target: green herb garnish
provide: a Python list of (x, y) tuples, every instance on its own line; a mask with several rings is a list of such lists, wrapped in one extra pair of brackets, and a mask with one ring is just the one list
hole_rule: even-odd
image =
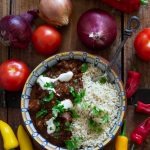
[(65, 129), (64, 130), (68, 131), (72, 131), (72, 123), (68, 122), (65, 122)]
[(75, 119), (80, 117), (80, 115), (75, 111), (77, 110), (71, 109), (70, 111), (72, 115), (72, 118), (76, 118)]
[(110, 119), (109, 114), (107, 113), (105, 114), (104, 115), (102, 118), (103, 123), (108, 123)]
[(41, 101), (43, 102), (50, 102), (54, 97), (54, 92), (52, 92)]
[(88, 70), (88, 64), (87, 63), (83, 63), (81, 67), (81, 72), (84, 73)]
[(95, 106), (94, 106), (92, 110), (92, 115), (96, 117), (100, 116), (103, 111)]
[(76, 79), (72, 81), (76, 84), (78, 83), (78, 80)]
[(60, 122), (55, 120), (54, 123), (54, 124), (56, 127), (56, 128), (55, 132), (59, 132), (60, 130)]
[(107, 77), (103, 76), (104, 77), (101, 77), (99, 81), (101, 84), (105, 84), (107, 81), (108, 83), (108, 81)]
[(97, 133), (101, 133), (102, 129), (101, 126), (102, 125), (98, 123), (91, 118), (89, 119), (88, 120), (88, 126), (90, 130)]
[(48, 114), (48, 110), (44, 109), (42, 109), (36, 113), (36, 118), (40, 118), (43, 117)]
[(46, 88), (54, 88), (54, 83), (50, 82), (45, 82), (47, 83), (43, 86)]
[(62, 114), (63, 113), (65, 109), (64, 110), (64, 105), (60, 104), (57, 105), (52, 108), (52, 112), (54, 117), (58, 117), (55, 115), (59, 113), (60, 114)]
[(81, 102), (83, 97), (85, 96), (85, 90), (81, 90), (79, 93), (75, 92), (75, 91), (74, 87), (69, 87), (70, 92), (74, 98), (74, 102), (73, 100), (74, 104), (77, 104)]
[(65, 141), (66, 146), (68, 150), (73, 150), (79, 148), (79, 145), (81, 138), (77, 137), (72, 137), (72, 139), (70, 140)]

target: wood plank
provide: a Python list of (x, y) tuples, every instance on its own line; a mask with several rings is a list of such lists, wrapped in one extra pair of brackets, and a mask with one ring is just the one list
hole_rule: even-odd
[[(150, 27), (150, 2), (149, 5), (147, 7), (141, 6), (141, 8), (139, 12), (132, 14), (139, 16), (139, 17), (141, 21), (141, 26), (139, 30), (138, 30), (136, 34), (134, 34), (132, 38), (128, 41), (125, 47), (124, 56), (124, 66), (125, 78), (126, 80), (126, 75), (127, 71), (132, 69), (134, 66), (138, 69), (136, 70), (142, 73), (142, 80), (140, 88), (150, 88), (150, 80), (149, 76), (150, 72), (150, 63), (145, 62), (140, 60), (135, 54), (134, 46), (133, 45), (135, 37), (139, 31), (146, 27)], [(125, 18), (124, 21), (126, 25), (127, 20), (129, 17), (129, 15), (125, 15)]]
[[(105, 6), (99, 2), (101, 1), (95, 0), (89, 0), (87, 3), (87, 0), (73, 0), (73, 12), (69, 26), (64, 27), (61, 29), (59, 29), (60, 31), (63, 35), (63, 41), (61, 46), (58, 51), (58, 52), (69, 51), (73, 51), (78, 50), (85, 51), (98, 55), (100, 55), (110, 60), (111, 59), (120, 40), (121, 30), (121, 14), (116, 11), (112, 11), (106, 6)], [(105, 10), (109, 10), (110, 13), (115, 15), (117, 20), (118, 28), (118, 34), (117, 39), (112, 46), (107, 49), (108, 50), (96, 51), (90, 50), (83, 45), (79, 40), (77, 36), (76, 30), (76, 26), (78, 19), (82, 13), (91, 8), (101, 8)], [(40, 62), (46, 58), (36, 53), (32, 45), (30, 45), (28, 49), (24, 50), (12, 49), (11, 50), (10, 54), (11, 58), (17, 58), (22, 60), (29, 65), (29, 66), (31, 70), (37, 66)], [(30, 9), (32, 9), (37, 7), (37, 0), (27, 0), (29, 1), (23, 0), (12, 0), (11, 13), (14, 14), (19, 14)], [(16, 132), (17, 127), (20, 122), (21, 117), (20, 114), (20, 110), (15, 108), (10, 107), (8, 110), (8, 121), (13, 127)], [(8, 93), (7, 96), (7, 100), (11, 101), (13, 98), (14, 103), (19, 100), (18, 94), (16, 93)], [(111, 150), (113, 149), (112, 144), (113, 146), (113, 142), (106, 147), (107, 150)], [(120, 68), (121, 60), (121, 54), (120, 57), (117, 63), (119, 66), (118, 68)], [(16, 114), (18, 115), (16, 117), (15, 113)], [(18, 117), (18, 119), (15, 118)]]
[[(1, 90), (0, 91), (0, 120), (7, 121), (7, 108), (3, 108), (6, 107), (5, 95), (5, 91)], [(10, 1), (2, 0), (0, 0), (0, 18), (4, 16), (9, 14), (10, 6), (9, 8), (10, 4)], [(4, 47), (0, 42), (0, 63), (1, 63), (7, 59), (8, 57), (8, 48)], [(3, 150), (3, 142), (1, 136), (0, 137), (0, 150)]]

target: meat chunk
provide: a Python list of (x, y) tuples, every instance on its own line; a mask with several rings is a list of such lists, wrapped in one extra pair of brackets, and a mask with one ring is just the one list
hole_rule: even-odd
[(67, 122), (72, 122), (72, 120), (71, 113), (69, 112), (64, 112), (60, 117), (62, 121)]
[(40, 101), (37, 99), (33, 99), (29, 101), (29, 109), (31, 112), (35, 112), (39, 110), (40, 108)]

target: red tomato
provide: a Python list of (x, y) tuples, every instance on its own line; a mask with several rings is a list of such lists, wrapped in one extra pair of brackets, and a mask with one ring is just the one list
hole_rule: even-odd
[(146, 61), (150, 61), (150, 28), (146, 28), (140, 32), (137, 36), (135, 40), (134, 45), (137, 55), (143, 60)]
[(19, 60), (12, 59), (12, 60), (5, 61), (5, 62), (0, 65), (0, 87), (6, 90), (11, 91), (17, 91), (23, 88), (24, 85), (28, 77), (30, 72), (29, 69), (26, 64)]
[(44, 25), (39, 27), (33, 32), (32, 37), (32, 41), (35, 48), (40, 54), (47, 55), (53, 54), (58, 48), (60, 46), (62, 39), (61, 34), (53, 27), (48, 25)]

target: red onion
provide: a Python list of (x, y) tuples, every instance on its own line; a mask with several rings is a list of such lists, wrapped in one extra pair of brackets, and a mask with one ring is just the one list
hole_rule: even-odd
[(28, 45), (31, 40), (31, 36), (32, 32), (31, 29), (30, 24), (34, 17), (36, 17), (36, 13), (35, 10), (33, 11), (28, 11), (28, 12), (23, 14), (19, 16), (20, 15), (11, 15), (3, 17), (0, 21), (0, 41), (3, 45), (8, 46), (10, 46), (14, 48), (19, 48), (23, 49), (27, 48)]
[(91, 9), (84, 13), (80, 18), (77, 25), (77, 29), (78, 35), (81, 40), (87, 47), (99, 49), (103, 49), (111, 45), (115, 39), (117, 34), (117, 26), (116, 21), (114, 17), (108, 13), (99, 9)]

